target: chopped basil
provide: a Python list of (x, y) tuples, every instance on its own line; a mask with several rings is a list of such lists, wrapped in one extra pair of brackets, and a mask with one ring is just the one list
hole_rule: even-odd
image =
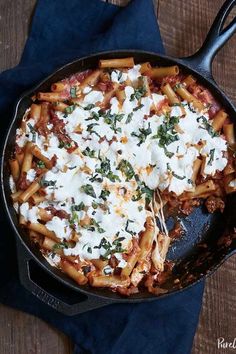
[(119, 170), (123, 173), (124, 173), (126, 177), (126, 181), (128, 181), (132, 179), (134, 177), (135, 173), (133, 168), (129, 161), (122, 159), (119, 164), (117, 168)]
[(78, 223), (79, 219), (79, 218), (75, 211), (71, 208), (72, 211), (71, 216), (69, 220), (70, 227), (71, 226), (72, 226), (77, 223)]
[(134, 233), (133, 231), (128, 229), (129, 228), (129, 224), (131, 223), (135, 223), (133, 222), (135, 221), (128, 219), (126, 223), (125, 230), (127, 232), (131, 234), (131, 235), (135, 235), (135, 231)]
[(90, 196), (96, 198), (96, 195), (92, 185), (88, 184), (84, 185), (82, 185), (80, 189), (85, 193)]
[(86, 149), (82, 151), (82, 154), (85, 156), (87, 156), (91, 158), (95, 158), (95, 150), (91, 150), (88, 146)]
[(146, 128), (139, 128), (139, 132), (141, 133), (138, 134), (134, 132), (131, 133), (131, 136), (137, 137), (139, 139), (139, 143), (136, 145), (140, 146), (143, 142), (144, 143), (148, 135), (149, 135), (153, 132), (152, 131), (150, 127), (150, 122), (148, 125), (148, 128), (144, 129)]
[(119, 82), (122, 77), (122, 71), (119, 71), (117, 79), (118, 79)]
[(143, 209), (143, 206), (138, 206), (138, 210), (140, 213)]
[(98, 223), (95, 219), (91, 218), (90, 221), (90, 223), (82, 226), (84, 228), (88, 230), (88, 231), (92, 231), (93, 233), (97, 228), (97, 232), (102, 233), (106, 232), (105, 231), (104, 229), (100, 227), (99, 222)]
[(145, 193), (145, 196), (146, 202), (148, 205), (151, 201), (153, 197), (153, 190), (152, 190), (143, 183), (143, 185), (141, 189), (141, 192), (144, 193)]
[(82, 109), (86, 110), (90, 110), (96, 106), (93, 104), (88, 104), (87, 106)]
[(92, 207), (95, 209), (99, 208), (98, 207), (98, 203), (97, 203), (93, 201), (92, 203)]
[(133, 116), (133, 112), (129, 113), (128, 115), (125, 123), (127, 124), (131, 122)]
[(172, 175), (176, 178), (180, 180), (186, 179), (185, 178), (185, 176), (180, 176), (176, 174), (176, 173), (172, 171)]
[(108, 112), (102, 113), (101, 113), (104, 119), (104, 122), (110, 126), (110, 127), (115, 133), (120, 132), (121, 132), (121, 128), (116, 126), (117, 122), (122, 122), (120, 121), (124, 118), (124, 114), (111, 114), (111, 110), (106, 111)]
[(166, 147), (164, 145), (164, 152), (167, 157), (170, 158), (174, 156), (174, 153), (168, 151)]
[(203, 124), (204, 128), (201, 127), (199, 128), (206, 129), (210, 136), (212, 137), (216, 137), (220, 135), (218, 132), (216, 132), (212, 126), (208, 121), (206, 117), (202, 116), (201, 116), (197, 118), (197, 122), (199, 122)]
[(99, 118), (99, 114), (95, 112), (91, 112), (91, 116), (90, 117), (85, 119), (87, 121), (91, 120), (95, 120), (98, 121), (100, 117)]
[(59, 243), (55, 243), (57, 244), (53, 245), (52, 250), (54, 253), (56, 250), (60, 250), (65, 248), (68, 249), (68, 244), (66, 242), (63, 242)]
[(95, 172), (99, 173), (104, 177), (108, 178), (109, 180), (113, 182), (117, 181), (121, 181), (120, 180), (119, 176), (115, 175), (111, 170), (110, 161), (108, 158), (105, 158), (101, 163), (100, 168), (96, 168), (95, 171)]
[(84, 202), (79, 203), (81, 204), (76, 205), (72, 205), (71, 208), (72, 211), (80, 211), (85, 209), (85, 205)]
[(145, 87), (139, 87), (141, 88), (134, 89), (134, 93), (132, 95), (131, 93), (130, 100), (130, 101), (134, 101), (132, 100), (136, 99), (138, 100), (146, 94), (146, 90)]
[(87, 126), (87, 131), (91, 133), (96, 133), (96, 134), (98, 133), (93, 130), (94, 127), (100, 125), (97, 123), (92, 123)]
[(100, 195), (99, 198), (104, 199), (102, 200), (106, 201), (108, 196), (110, 195), (110, 191), (106, 190), (102, 190)]
[(171, 143), (175, 141), (179, 140), (179, 136), (178, 136), (176, 131), (175, 130), (175, 125), (179, 123), (179, 118), (174, 116), (172, 118), (168, 113), (165, 117), (165, 121), (163, 123), (157, 130), (157, 134), (152, 137), (152, 139), (159, 139), (158, 145), (163, 148), (164, 148)]
[(106, 251), (102, 257), (104, 259), (108, 259), (108, 257), (115, 253), (121, 253), (125, 251), (122, 247), (121, 240), (122, 242), (125, 238), (123, 237), (122, 237), (115, 239), (112, 243), (112, 244), (104, 238), (103, 237), (99, 245), (94, 247), (95, 248), (99, 249), (103, 248)]
[(71, 98), (76, 98), (77, 96), (77, 92), (76, 87), (71, 87), (70, 90), (70, 94)]
[(55, 186), (56, 184), (56, 180), (49, 180), (41, 179), (41, 182), (40, 183), (42, 187), (44, 187)]
[(75, 110), (76, 106), (77, 105), (71, 105), (69, 106), (64, 109), (64, 113), (65, 113), (64, 117), (67, 117), (68, 114), (70, 114)]
[(37, 164), (36, 164), (38, 168), (42, 168), (40, 169), (45, 168), (45, 163), (41, 160), (37, 161)]
[(27, 123), (28, 126), (30, 131), (32, 134), (36, 132), (35, 129), (31, 124), (32, 123)]
[(97, 231), (100, 233), (104, 233), (105, 231), (103, 228), (99, 227), (98, 226)]
[(187, 180), (188, 184), (192, 184), (193, 186), (193, 180), (191, 179), (189, 179)]
[(140, 104), (140, 105), (134, 108), (133, 111), (137, 111), (143, 107), (145, 106), (142, 104)]
[(87, 250), (88, 253), (92, 254), (92, 248), (90, 247), (88, 247)]
[(107, 249), (111, 248), (111, 243), (108, 241), (103, 237), (102, 240), (101, 240), (99, 245), (94, 247), (96, 249), (104, 248), (105, 250), (109, 250)]
[(28, 126), (32, 135), (32, 142), (36, 142), (36, 131), (34, 127), (29, 123), (27, 123)]
[(213, 158), (214, 160), (215, 149), (211, 149), (209, 155), (210, 159), (209, 157), (208, 165), (211, 166), (212, 166)]
[(151, 201), (153, 197), (153, 189), (152, 191), (149, 187), (148, 188), (144, 182), (141, 182), (138, 176), (139, 175), (135, 175), (135, 178), (138, 185), (138, 188), (136, 189), (136, 193), (132, 198), (133, 201), (137, 201), (141, 199), (143, 194), (145, 194), (145, 200), (148, 205)]
[(67, 148), (65, 149), (71, 148), (71, 143), (62, 141), (60, 141), (59, 144), (59, 146), (57, 147), (62, 148)]
[(189, 109), (192, 113), (196, 113), (196, 109), (195, 111), (194, 109), (191, 104), (192, 103), (187, 103)]
[(101, 176), (100, 178), (98, 174), (94, 174), (90, 179), (89, 177), (89, 181), (93, 182), (97, 182), (101, 183), (103, 180), (103, 179)]

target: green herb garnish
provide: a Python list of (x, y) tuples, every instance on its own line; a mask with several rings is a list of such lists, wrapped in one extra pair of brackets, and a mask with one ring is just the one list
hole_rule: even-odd
[(128, 115), (125, 123), (127, 124), (131, 122), (133, 116), (133, 112), (129, 113)]
[(71, 143), (62, 141), (60, 141), (59, 144), (59, 146), (57, 147), (62, 148), (67, 148), (65, 149), (71, 148)]
[(82, 151), (82, 154), (85, 156), (87, 156), (91, 158), (95, 158), (95, 150), (91, 150), (88, 146), (86, 149)]
[(152, 137), (152, 139), (159, 139), (159, 141), (158, 145), (163, 148), (164, 148), (171, 143), (175, 141), (179, 140), (179, 138), (176, 131), (175, 130), (175, 125), (179, 123), (179, 118), (177, 117), (170, 117), (170, 115), (168, 113), (165, 117), (165, 121), (163, 123), (157, 130), (157, 134)]
[(120, 132), (121, 132), (121, 128), (116, 126), (117, 124), (117, 122), (122, 122), (120, 121), (124, 118), (124, 114), (111, 114), (111, 110), (106, 111), (108, 112), (102, 113), (103, 119), (104, 117), (104, 122), (110, 126), (110, 127), (115, 133)]
[(164, 152), (167, 157), (170, 158), (174, 156), (174, 153), (168, 151), (166, 147), (164, 145), (163, 149), (164, 147)]
[(93, 104), (88, 104), (87, 106), (82, 109), (86, 110), (90, 110), (96, 106)]
[(56, 180), (49, 180), (41, 179), (41, 182), (40, 183), (42, 187), (44, 187), (55, 186), (56, 184)]
[(140, 105), (134, 108), (133, 111), (137, 111), (143, 107), (145, 106), (142, 104), (140, 104)]
[(180, 180), (186, 179), (185, 178), (185, 176), (180, 176), (176, 174), (176, 173), (172, 171), (172, 175), (176, 178)]
[(77, 92), (76, 87), (71, 87), (70, 90), (70, 94), (71, 98), (77, 98)]
[(34, 127), (29, 123), (27, 123), (28, 126), (32, 135), (32, 142), (36, 142), (36, 131)]
[(215, 149), (211, 149), (209, 155), (210, 159), (209, 157), (208, 165), (211, 166), (212, 166), (213, 158), (214, 160)]
[(197, 122), (199, 122), (203, 124), (204, 128), (201, 127), (199, 128), (206, 129), (210, 136), (212, 137), (216, 137), (220, 135), (218, 132), (216, 132), (212, 126), (208, 121), (206, 117), (202, 116), (201, 116), (197, 118)]
[(92, 185), (88, 184), (84, 185), (82, 185), (80, 189), (82, 190), (80, 191), (82, 191), (88, 195), (94, 198), (96, 198), (96, 195)]
[(95, 120), (98, 121), (100, 117), (99, 118), (99, 114), (95, 112), (91, 112), (91, 116), (90, 117), (85, 119), (87, 121), (91, 120)]
[(61, 250), (66, 248), (67, 250), (68, 248), (68, 244), (66, 242), (62, 242), (60, 243), (55, 243), (57, 244), (53, 245), (52, 250), (54, 252), (57, 250)]
[(126, 223), (125, 230), (127, 232), (131, 234), (131, 235), (135, 235), (135, 231), (134, 233), (133, 231), (128, 229), (129, 228), (129, 224), (131, 223), (135, 223), (133, 222), (135, 221), (128, 219)]
[(108, 196), (110, 195), (110, 191), (106, 190), (102, 190), (100, 195), (99, 198), (104, 199), (102, 200), (106, 201)]
[(69, 106), (64, 109), (64, 113), (65, 113), (64, 117), (67, 117), (68, 114), (70, 114), (75, 110), (76, 106), (77, 105), (71, 105)]
[(100, 178), (98, 174), (94, 174), (91, 178), (88, 179), (92, 182), (97, 182), (101, 183), (103, 180), (103, 179), (101, 176)]
[(104, 177), (108, 178), (108, 179), (113, 182), (117, 181), (121, 181), (120, 180), (119, 176), (115, 175), (111, 170), (110, 161), (108, 158), (105, 158), (101, 163), (100, 167), (95, 169), (95, 173), (96, 172), (100, 174)]
[(145, 87), (139, 87), (141, 88), (134, 89), (134, 93), (132, 95), (131, 93), (130, 100), (130, 101), (134, 101), (132, 100), (136, 99), (138, 100), (145, 95), (147, 91), (146, 91)]
[(129, 161), (122, 159), (119, 164), (117, 168), (119, 170), (124, 174), (125, 174), (126, 178), (126, 181), (128, 181), (132, 179), (135, 174), (134, 170), (132, 166)]
[(148, 135), (149, 135), (153, 132), (152, 131), (150, 127), (150, 122), (148, 125), (148, 128), (144, 129), (146, 128), (139, 128), (139, 133), (132, 132), (131, 135), (132, 136), (137, 137), (139, 139), (139, 143), (136, 145), (140, 146), (143, 142), (144, 143)]
[(37, 164), (36, 164), (38, 168), (42, 169), (45, 168), (45, 163), (41, 160), (37, 161)]
[(80, 204), (76, 205), (72, 205), (71, 208), (72, 211), (80, 211), (85, 209), (85, 205), (82, 201)]

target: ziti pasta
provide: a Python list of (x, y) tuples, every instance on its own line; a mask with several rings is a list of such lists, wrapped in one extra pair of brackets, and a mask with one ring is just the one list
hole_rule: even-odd
[(166, 271), (166, 256), (171, 242), (182, 233), (178, 224), (169, 232), (166, 226), (164, 211), (173, 207), (185, 214), (189, 214), (194, 206), (200, 204), (204, 200), (209, 212), (224, 208), (224, 195), (236, 191), (235, 162), (234, 158), (235, 140), (233, 126), (228, 115), (207, 89), (200, 85), (194, 77), (181, 73), (178, 67), (154, 67), (148, 62), (135, 65), (132, 57), (122, 59), (100, 60), (98, 68), (75, 74), (51, 85), (51, 92), (38, 92), (33, 103), (25, 113), (20, 126), (17, 130), (15, 149), (9, 162), (11, 172), (10, 183), (14, 205), (19, 217), (20, 226), (29, 231), (29, 235), (39, 246), (42, 253), (51, 264), (59, 268), (81, 285), (88, 283), (95, 287), (107, 287), (126, 295), (138, 292), (141, 287), (146, 287), (154, 294), (162, 294), (160, 274)]

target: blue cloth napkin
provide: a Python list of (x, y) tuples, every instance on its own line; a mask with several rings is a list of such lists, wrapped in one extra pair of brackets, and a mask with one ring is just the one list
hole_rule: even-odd
[[(18, 279), (14, 237), (2, 211), (1, 215), (0, 256), (0, 302), (38, 316), (59, 329), (71, 337), (75, 344), (75, 353), (116, 354), (155, 354), (187, 354), (191, 352), (192, 343), (197, 324), (202, 301), (203, 283), (198, 284), (187, 291), (149, 303), (111, 305), (72, 317), (68, 317), (57, 312), (43, 303), (22, 287)], [(69, 61), (94, 52), (116, 49), (135, 49), (148, 50), (159, 53), (164, 51), (153, 7), (152, 0), (133, 0), (127, 7), (122, 8), (96, 0), (38, 0), (32, 24), (32, 28), (19, 65), (13, 69), (3, 72), (0, 76), (1, 141), (12, 114), (15, 100), (25, 90), (33, 86), (58, 67)]]

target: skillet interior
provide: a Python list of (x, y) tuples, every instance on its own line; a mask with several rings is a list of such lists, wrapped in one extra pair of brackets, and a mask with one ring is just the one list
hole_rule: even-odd
[[(135, 51), (117, 51), (97, 54), (86, 58), (75, 61), (65, 66), (54, 73), (35, 88), (23, 95), (16, 107), (15, 115), (4, 144), (2, 169), (1, 174), (1, 183), (6, 203), (6, 208), (13, 227), (16, 234), (17, 242), (23, 245), (23, 249), (27, 249), (27, 258), (31, 258), (39, 265), (51, 274), (55, 278), (70, 288), (88, 295), (91, 294), (104, 298), (128, 302), (152, 299), (158, 298), (146, 291), (138, 293), (127, 299), (122, 298), (117, 294), (105, 289), (99, 289), (83, 286), (76, 285), (74, 281), (70, 279), (60, 271), (50, 266), (35, 246), (30, 243), (29, 238), (26, 233), (18, 227), (18, 221), (10, 197), (8, 160), (13, 149), (15, 137), (15, 132), (24, 113), (31, 103), (30, 97), (37, 91), (48, 91), (52, 83), (60, 80), (76, 72), (91, 68), (96, 68), (99, 58), (109, 58), (133, 56), (136, 63), (140, 62), (149, 61), (154, 65), (166, 66), (170, 65), (177, 64), (187, 73), (192, 73), (204, 85), (208, 88), (227, 111), (235, 123), (236, 116), (234, 107), (223, 93), (219, 89), (216, 85), (213, 80), (208, 80), (192, 69), (185, 64), (184, 60), (171, 58), (147, 52)], [(232, 236), (232, 242), (220, 242), (223, 233), (226, 229), (230, 229), (234, 226), (236, 215), (236, 195), (231, 195), (227, 200), (225, 210), (223, 214), (217, 212), (212, 215), (208, 213), (204, 207), (197, 207), (190, 216), (181, 218), (187, 232), (180, 240), (174, 242), (171, 247), (168, 254), (168, 259), (176, 261), (172, 279), (166, 285), (170, 293), (180, 289), (179, 285), (174, 285), (174, 281), (177, 277), (181, 279), (181, 288), (185, 288), (199, 280), (205, 275), (217, 268), (236, 248), (236, 239)], [(169, 226), (173, 225), (173, 218), (169, 217), (167, 224)], [(21, 253), (24, 259), (25, 254)], [(201, 246), (203, 242), (205, 246)], [(36, 269), (34, 265), (32, 269)]]

